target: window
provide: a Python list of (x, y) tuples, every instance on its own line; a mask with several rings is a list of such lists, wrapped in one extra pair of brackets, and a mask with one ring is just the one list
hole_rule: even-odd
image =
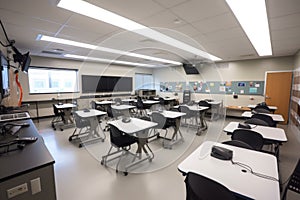
[(151, 74), (135, 74), (135, 90), (142, 89), (155, 89), (153, 75)]
[(37, 94), (58, 93), (78, 92), (78, 70), (76, 69), (62, 69), (54, 68), (34, 67), (30, 66), (28, 72), (29, 86), (29, 90), (30, 94)]

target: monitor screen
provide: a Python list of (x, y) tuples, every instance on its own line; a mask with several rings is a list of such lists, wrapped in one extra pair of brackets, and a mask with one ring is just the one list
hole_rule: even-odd
[(1, 78), (0, 76), (1, 80), (1, 94), (2, 98), (9, 96), (10, 92), (9, 83), (9, 68), (8, 63), (6, 58), (2, 53), (1, 51)]
[(29, 72), (28, 71), (31, 61), (31, 57), (29, 56), (29, 52), (27, 52), (27, 53), (23, 55), (23, 62), (21, 66), (21, 70), (25, 72)]
[(196, 67), (191, 64), (188, 64), (184, 63), (183, 66), (184, 70), (187, 75), (192, 74), (199, 74), (199, 72)]

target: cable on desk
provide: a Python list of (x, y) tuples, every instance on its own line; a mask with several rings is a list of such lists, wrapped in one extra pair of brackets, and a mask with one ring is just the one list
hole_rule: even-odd
[(251, 167), (250, 166), (243, 163), (233, 161), (233, 159), (231, 159), (231, 163), (235, 165), (237, 165), (247, 170), (252, 174), (259, 177), (275, 181), (278, 181), (279, 183), (279, 179), (275, 178), (274, 177), (259, 173), (253, 171)]

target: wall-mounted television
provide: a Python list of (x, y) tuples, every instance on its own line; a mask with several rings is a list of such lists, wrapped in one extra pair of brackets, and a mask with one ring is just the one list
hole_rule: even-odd
[(183, 63), (183, 67), (185, 72), (187, 75), (194, 74), (199, 74), (199, 72), (196, 67), (191, 64)]
[(10, 92), (9, 83), (9, 67), (8, 62), (6, 58), (2, 52), (0, 52), (1, 56), (1, 65), (0, 88), (1, 97), (3, 98), (9, 96)]

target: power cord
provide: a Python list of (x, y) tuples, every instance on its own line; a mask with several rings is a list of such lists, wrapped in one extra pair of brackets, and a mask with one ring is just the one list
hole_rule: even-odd
[(259, 173), (253, 171), (251, 167), (250, 166), (243, 163), (233, 161), (233, 159), (230, 160), (233, 165), (237, 165), (245, 169), (251, 173), (252, 174), (256, 176), (270, 180), (279, 182), (279, 179), (275, 178), (274, 177)]

